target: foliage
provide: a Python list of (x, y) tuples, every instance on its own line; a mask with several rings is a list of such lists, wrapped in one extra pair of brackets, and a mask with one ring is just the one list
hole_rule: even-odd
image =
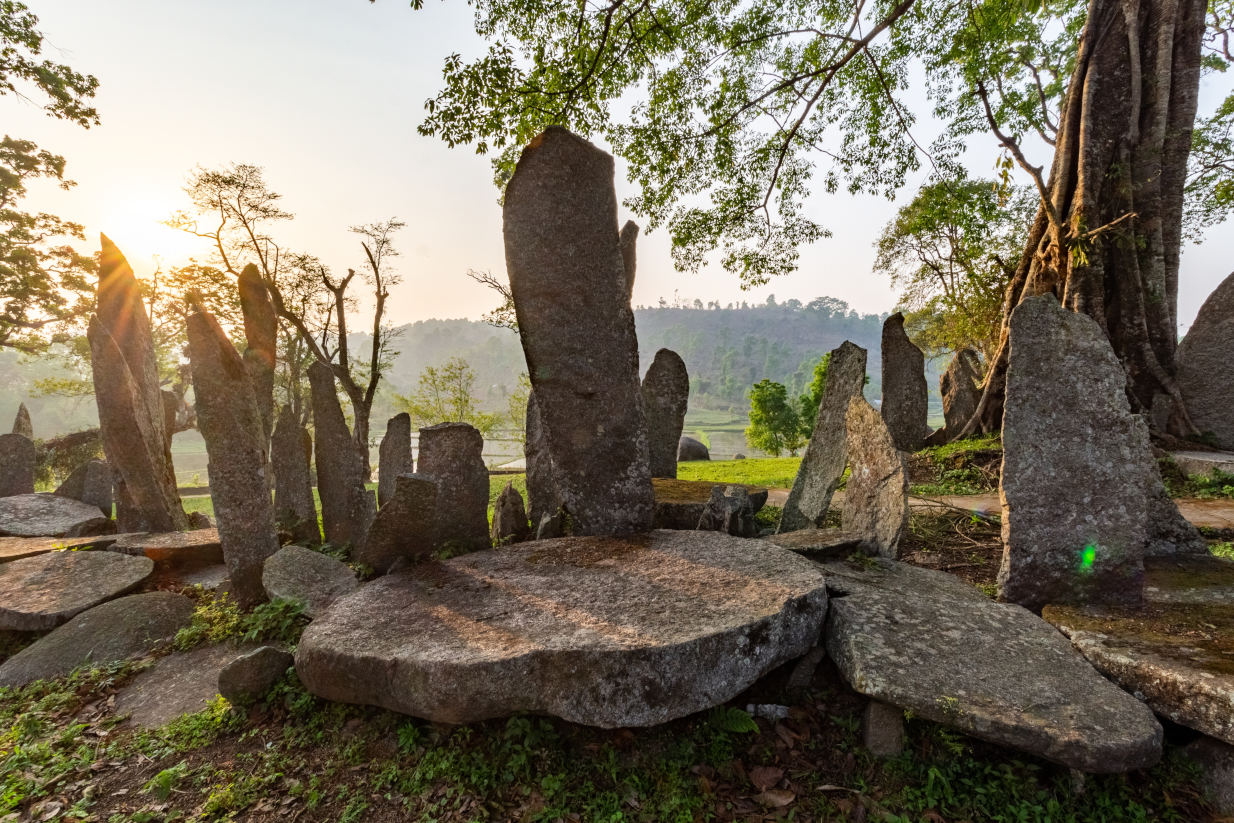
[(778, 458), (756, 458), (732, 461), (694, 461), (678, 464), (678, 480), (702, 480), (719, 483), (736, 483), (774, 488), (791, 488), (802, 459), (797, 457)]
[(803, 439), (807, 441), (811, 437), (826, 387), (828, 369), (832, 353), (827, 352), (814, 367), (813, 378), (807, 391), (798, 398), (798, 406), (799, 426)]
[(1197, 119), (1192, 136), (1192, 150), (1189, 158), (1185, 191), (1184, 231), (1188, 239), (1197, 243), (1202, 241), (1205, 230), (1224, 221), (1234, 210), (1234, 93), (1226, 98), (1212, 117)]
[(801, 434), (801, 422), (797, 408), (788, 398), (787, 391), (783, 385), (764, 379), (749, 389), (750, 409), (749, 416), (750, 424), (745, 433), (746, 438), (750, 445), (776, 457), (787, 450), (794, 457), (805, 441)]
[(777, 529), (783, 513), (783, 507), (766, 504), (754, 516), (755, 525), (758, 530), (767, 529)]
[(1224, 558), (1234, 560), (1234, 543), (1230, 542), (1219, 542), (1210, 546), (1210, 553), (1215, 556)]
[(304, 603), (279, 599), (261, 604), (245, 615), (226, 593), (217, 597), (214, 592), (202, 590), (196, 593), (198, 602), (189, 625), (177, 633), (174, 644), (178, 650), (185, 651), (204, 643), (217, 644), (228, 640), (281, 643), (294, 646), (308, 621), (304, 614)]
[(1168, 489), (1173, 496), (1203, 499), (1223, 498), (1234, 499), (1234, 475), (1214, 467), (1208, 475), (1198, 474), (1186, 476), (1185, 480), (1181, 483), (1164, 477)]
[(424, 369), (415, 392), (406, 396), (396, 394), (394, 398), (398, 407), (411, 415), (413, 427), (425, 427), (444, 422), (463, 422), (470, 423), (486, 436), (504, 421), (504, 415), (482, 412), (477, 409), (478, 399), (474, 396), (476, 379), (474, 370), (461, 358), (453, 357), (440, 367), (429, 366)]
[(507, 406), (508, 424), (521, 448), (526, 448), (526, 424), (527, 410), (531, 389), (530, 377), (524, 371), (518, 374), (517, 388), (509, 394)]
[(16, 0), (0, 0), (0, 96), (12, 94), (29, 103), (31, 99), (18, 89), (18, 82), (32, 84), (50, 100), (42, 107), (53, 118), (65, 120), (87, 128), (100, 123), (97, 111), (87, 103), (94, 95), (99, 83), (94, 77), (80, 74), (67, 66), (47, 60), (35, 60), (42, 52), (45, 36), (37, 27), (38, 19), (25, 4)]
[(71, 433), (49, 440), (35, 440), (36, 456), (35, 479), (40, 486), (51, 487), (67, 478), (70, 473), (90, 459), (103, 457), (102, 443), (99, 430), (95, 428)]
[(890, 275), (892, 285), (901, 289), (899, 308), (910, 314), (913, 341), (931, 357), (968, 347), (978, 350), (989, 363), (998, 345), (1004, 290), (1017, 264), (1035, 205), (1036, 194), (1025, 187), (1006, 191), (993, 181), (968, 179), (962, 171), (949, 180), (936, 177), (927, 182), (884, 228), (876, 244), (877, 254), (873, 270)]

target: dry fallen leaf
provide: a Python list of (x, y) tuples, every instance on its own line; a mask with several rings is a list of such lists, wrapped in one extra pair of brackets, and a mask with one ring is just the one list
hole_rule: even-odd
[(765, 791), (779, 783), (783, 776), (783, 770), (776, 767), (757, 767), (749, 771), (749, 779), (754, 786), (761, 791)]
[(796, 796), (793, 792), (783, 789), (768, 789), (753, 798), (758, 802), (766, 806), (779, 808), (787, 806), (795, 800)]
[(775, 731), (777, 735), (786, 745), (790, 749), (792, 749), (796, 740), (796, 735), (783, 724), (777, 724)]

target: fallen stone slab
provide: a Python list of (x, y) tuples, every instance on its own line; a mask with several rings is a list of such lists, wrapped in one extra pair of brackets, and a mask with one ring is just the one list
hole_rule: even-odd
[(1043, 611), (1043, 617), (1062, 631), (1095, 668), (1140, 700), (1158, 714), (1227, 743), (1234, 743), (1234, 606), (1150, 602), (1140, 609), (1097, 609), (1051, 605)]
[(1234, 561), (1214, 556), (1191, 555), (1165, 558), (1146, 558), (1144, 598), (1148, 603), (1175, 604), (1202, 606), (1208, 605), (1234, 607)]
[(36, 493), (10, 496), (0, 498), (0, 536), (41, 537), (79, 536), (100, 532), (110, 525), (111, 521), (103, 517), (98, 507), (68, 498)]
[[(690, 481), (666, 478), (652, 478), (655, 500), (654, 529), (694, 530), (698, 527), (699, 520), (707, 506), (714, 488), (730, 485), (708, 481)], [(762, 509), (768, 499), (768, 489), (760, 486), (745, 485), (754, 513)]]
[(293, 655), (285, 650), (270, 646), (262, 646), (231, 661), (220, 670), (218, 678), (218, 692), (232, 704), (241, 704), (250, 702), (260, 697), (273, 686), (294, 663)]
[(104, 551), (61, 551), (27, 558), (0, 565), (0, 629), (20, 631), (42, 631), (54, 628), (86, 610), (122, 595), (144, 582), (153, 572), (153, 562), (146, 558), (129, 557)]
[(873, 557), (861, 563), (834, 561), (819, 564), (826, 575), (831, 604), (824, 636), (828, 654), (854, 689), (883, 703), (911, 710), (915, 715), (948, 725), (974, 737), (1020, 750), (1088, 773), (1112, 773), (1150, 766), (1161, 757), (1162, 729), (1149, 709), (1098, 674), (1054, 628), (1020, 606), (995, 603), (955, 576)]
[(1170, 456), (1179, 469), (1188, 476), (1200, 475), (1205, 476), (1211, 476), (1214, 469), (1229, 474), (1234, 474), (1234, 452), (1224, 451), (1220, 452), (1179, 451), (1172, 452)]
[(43, 537), (0, 537), (0, 564), (63, 549), (85, 550), (106, 548), (118, 539), (119, 535), (102, 535), (85, 537), (65, 538)]
[(154, 533), (141, 533), (121, 535), (108, 547), (109, 551), (135, 556), (145, 556), (161, 567), (185, 565), (215, 565), (224, 562), (219, 533), (216, 527), (182, 532)]
[(379, 706), (435, 721), (468, 723), (527, 711), (603, 728), (651, 726), (726, 702), (775, 667), (805, 654), (817, 641), (828, 603), (822, 573), (809, 561), (767, 543), (713, 533), (659, 530), (633, 537), (572, 537), (526, 543), (413, 566), (367, 584), (307, 627), (296, 652), (297, 673), (311, 692), (331, 700)]
[(156, 567), (154, 574), (147, 584), (147, 588), (169, 591), (195, 586), (199, 586), (218, 595), (227, 590), (229, 583), (229, 574), (226, 566), (221, 563), (207, 566), (174, 566)]
[(199, 712), (219, 696), (218, 681), (221, 670), (234, 660), (257, 648), (257, 644), (241, 644), (224, 643), (215, 645), (204, 645), (187, 652), (175, 652), (160, 659), (154, 666), (138, 675), (116, 695), (115, 714), (128, 716), (131, 724), (141, 728), (161, 727), (183, 715)]
[(65, 676), (85, 664), (95, 666), (139, 657), (171, 641), (179, 630), (189, 624), (194, 608), (194, 602), (186, 597), (168, 592), (151, 592), (122, 597), (83, 612), (7, 660), (0, 668), (0, 687), (20, 687), (36, 681)]
[(834, 528), (810, 529), (770, 535), (763, 539), (778, 546), (815, 559), (834, 558), (846, 558), (860, 549), (861, 541), (860, 535)]
[(320, 552), (290, 544), (265, 561), (262, 577), (262, 584), (268, 597), (299, 601), (305, 604), (305, 614), (311, 618), (319, 617), (338, 598), (355, 590), (359, 585), (355, 575), (347, 565)]

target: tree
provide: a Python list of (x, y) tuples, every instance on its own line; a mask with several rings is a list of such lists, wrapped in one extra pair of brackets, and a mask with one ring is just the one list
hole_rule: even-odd
[[(47, 330), (82, 317), (91, 311), (93, 292), (87, 277), (96, 271), (94, 258), (78, 254), (70, 245), (53, 242), (60, 238), (84, 240), (82, 226), (45, 213), (33, 214), (22, 211), (16, 205), (27, 193), (27, 183), (40, 178), (52, 179), (64, 190), (76, 184), (64, 177), (65, 158), (40, 149), (35, 143), (6, 136), (0, 142), (0, 346), (32, 353), (42, 351), (54, 340)], [(93, 97), (99, 81), (65, 66), (40, 57), (45, 36), (37, 27), (38, 20), (22, 2), (3, 0), (0, 4), (0, 96), (11, 94), (27, 102), (35, 102), (22, 89), (29, 86), (48, 99), (42, 107), (49, 116), (88, 128), (99, 123), (97, 111), (87, 102)]]
[(890, 274), (892, 285), (901, 289), (899, 309), (908, 313), (915, 343), (932, 356), (973, 347), (989, 361), (997, 348), (1001, 323), (1003, 293), (1018, 261), (1022, 243), (1033, 216), (1035, 193), (1022, 187), (1008, 191), (993, 181), (969, 179), (961, 172), (951, 179), (930, 179), (884, 228), (876, 244), (875, 271)]
[[(475, 373), (465, 360), (454, 356), (441, 367), (426, 367), (420, 377), (417, 391), (407, 396), (395, 395), (395, 405), (411, 415), (413, 427), (426, 427), (445, 422), (463, 422), (471, 424), (486, 437), (504, 420), (503, 415), (482, 412), (477, 409), (478, 401), (474, 396), (476, 379)], [(523, 414), (526, 414), (524, 398)]]
[(803, 442), (807, 442), (812, 435), (817, 416), (826, 387), (827, 375), (831, 355), (829, 351), (816, 364), (813, 371), (813, 378), (807, 391), (798, 398), (798, 404), (799, 428)]
[[(1194, 131), (1185, 192), (1184, 230), (1188, 240), (1200, 243), (1205, 230), (1224, 221), (1234, 210), (1234, 95), (1229, 95), (1212, 117), (1198, 120)], [(1228, 57), (1229, 47), (1227, 43), (1225, 52)]]
[(786, 450), (794, 457), (805, 442), (801, 435), (801, 422), (797, 409), (789, 399), (785, 386), (765, 378), (751, 387), (748, 393), (750, 404), (749, 418), (750, 424), (745, 431), (747, 443), (776, 457)]
[(526, 421), (527, 411), (531, 390), (531, 383), (527, 372), (520, 372), (516, 389), (508, 396), (508, 422), (515, 433), (521, 450), (526, 446)]

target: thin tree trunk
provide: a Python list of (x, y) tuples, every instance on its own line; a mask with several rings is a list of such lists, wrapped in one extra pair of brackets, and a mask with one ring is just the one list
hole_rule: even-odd
[(1127, 373), (1127, 392), (1134, 412), (1148, 411), (1161, 394), (1173, 399), (1172, 431), (1180, 435), (1196, 433), (1174, 378), (1177, 337), (1177, 303), (1183, 188), (1197, 103), (1206, 3), (1202, 0), (1092, 0), (1068, 92), (1046, 193), (1018, 270), (1007, 290), (999, 349), (990, 367), (977, 412), (959, 436), (1000, 430), (1005, 386), (1008, 322), (1011, 311), (1023, 298), (1051, 291), (1065, 306), (1093, 317), (1106, 333)]

